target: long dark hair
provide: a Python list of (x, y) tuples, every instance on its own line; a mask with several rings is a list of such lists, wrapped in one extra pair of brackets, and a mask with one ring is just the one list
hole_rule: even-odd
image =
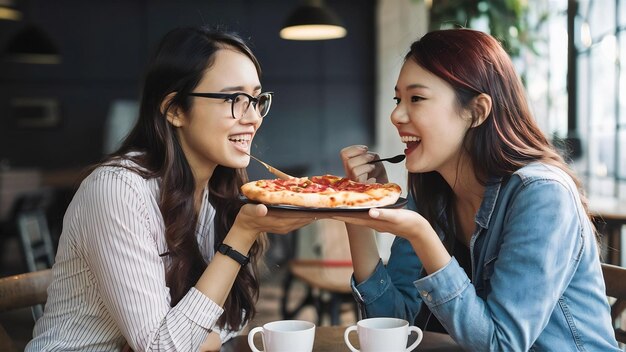
[[(537, 125), (531, 113), (522, 84), (509, 57), (495, 38), (482, 32), (468, 29), (451, 29), (430, 32), (412, 44), (409, 53), (405, 56), (405, 60), (413, 60), (419, 65), (451, 85), (455, 93), (459, 109), (467, 108), (473, 99), (481, 93), (489, 95), (492, 100), (492, 108), (490, 113), (482, 124), (468, 130), (465, 136), (463, 143), (480, 182), (486, 186), (489, 177), (498, 177), (507, 178), (520, 168), (534, 161), (541, 161), (557, 166), (571, 176), (578, 188), (585, 208), (587, 208), (581, 183)], [(446, 204), (447, 219), (453, 219), (453, 190), (437, 172), (409, 173), (409, 186), (413, 196), (418, 197), (418, 210), (432, 224), (438, 225), (446, 234), (446, 238), (451, 239), (451, 229), (447, 224), (442, 222), (436, 210), (442, 203)], [(472, 116), (472, 127), (476, 121), (477, 116)]]
[[(166, 273), (166, 283), (170, 290), (172, 306), (176, 305), (197, 281), (207, 266), (200, 252), (195, 233), (198, 216), (195, 211), (193, 199), (195, 185), (192, 172), (173, 128), (166, 120), (168, 110), (174, 108), (186, 113), (190, 111), (192, 102), (187, 96), (200, 82), (206, 70), (212, 66), (216, 51), (225, 48), (239, 51), (252, 60), (260, 77), (261, 71), (258, 61), (243, 40), (235, 34), (203, 27), (176, 28), (164, 36), (148, 68), (144, 83), (138, 121), (119, 149), (109, 157), (105, 164), (115, 163), (121, 159), (130, 159), (140, 167), (130, 168), (145, 178), (161, 178), (159, 206), (165, 225), (165, 237), (168, 248), (169, 264)], [(255, 303), (258, 298), (259, 287), (257, 266), (263, 251), (263, 237), (250, 249), (251, 265), (241, 269), (224, 305), (224, 312), (217, 325), (236, 329), (255, 316)], [(245, 169), (234, 169), (217, 165), (209, 182), (209, 200), (216, 211), (214, 228), (215, 232), (215, 248), (220, 244), (231, 227), (242, 204), (237, 197), (241, 185), (248, 180)], [(170, 100), (165, 100), (171, 93), (175, 93)]]

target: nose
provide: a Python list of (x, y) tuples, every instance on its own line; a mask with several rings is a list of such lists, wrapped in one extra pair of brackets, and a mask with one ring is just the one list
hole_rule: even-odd
[(240, 120), (241, 123), (255, 123), (255, 124), (262, 120), (262, 118), (257, 108), (257, 104), (253, 102), (251, 102), (248, 106), (241, 119)]
[(394, 125), (399, 125), (404, 124), (409, 122), (409, 118), (407, 112), (405, 108), (404, 109), (401, 103), (397, 105), (391, 113), (390, 117), (391, 121)]

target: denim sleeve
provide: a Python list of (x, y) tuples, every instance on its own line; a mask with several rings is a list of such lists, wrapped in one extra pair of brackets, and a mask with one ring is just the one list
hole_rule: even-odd
[(420, 276), (422, 265), (408, 240), (396, 237), (392, 245), (390, 258), (386, 267), (380, 261), (371, 276), (357, 285), (352, 277), (352, 289), (355, 297), (360, 307), (363, 318), (370, 317), (385, 317), (390, 316), (404, 319), (412, 323), (417, 315), (421, 302), (413, 282)]
[(489, 235), (501, 237), (500, 249), (496, 258), (486, 258), (484, 271), (489, 276), (475, 279), (487, 280), (492, 290), (485, 299), (478, 296), (463, 270), (454, 259), (447, 266), (432, 274), (415, 282), (415, 286), (430, 309), (454, 338), (465, 349), (479, 351), (525, 351), (529, 350), (548, 322), (571, 278), (582, 248), (580, 219), (575, 198), (565, 186), (557, 181), (539, 179), (521, 186), (514, 195), (502, 206), (508, 209), (497, 209), (489, 226), (494, 226), (488, 231), (500, 231)]

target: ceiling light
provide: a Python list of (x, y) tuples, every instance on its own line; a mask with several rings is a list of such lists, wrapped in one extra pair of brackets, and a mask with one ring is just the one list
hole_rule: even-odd
[(5, 20), (10, 20), (19, 21), (22, 17), (22, 15), (20, 11), (8, 7), (2, 6), (0, 6), (0, 19)]
[(326, 7), (322, 4), (322, 0), (308, 0), (303, 4), (296, 8), (288, 17), (280, 33), (280, 38), (291, 40), (319, 40), (336, 39), (344, 37), (347, 33), (339, 18), (330, 8)]
[(9, 20), (18, 21), (22, 19), (22, 15), (19, 10), (15, 9), (15, 3), (11, 0), (0, 0), (0, 20)]
[(61, 57), (56, 46), (47, 34), (37, 26), (29, 25), (20, 30), (8, 43), (4, 52), (5, 58), (10, 61), (22, 63), (39, 64), (57, 64), (61, 62)]

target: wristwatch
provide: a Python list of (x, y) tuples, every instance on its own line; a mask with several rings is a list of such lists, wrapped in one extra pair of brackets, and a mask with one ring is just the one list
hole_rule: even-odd
[(237, 262), (242, 266), (244, 266), (248, 264), (250, 260), (249, 256), (244, 255), (231, 247), (232, 246), (226, 245), (228, 244), (221, 243), (218, 247), (218, 252), (229, 257)]

